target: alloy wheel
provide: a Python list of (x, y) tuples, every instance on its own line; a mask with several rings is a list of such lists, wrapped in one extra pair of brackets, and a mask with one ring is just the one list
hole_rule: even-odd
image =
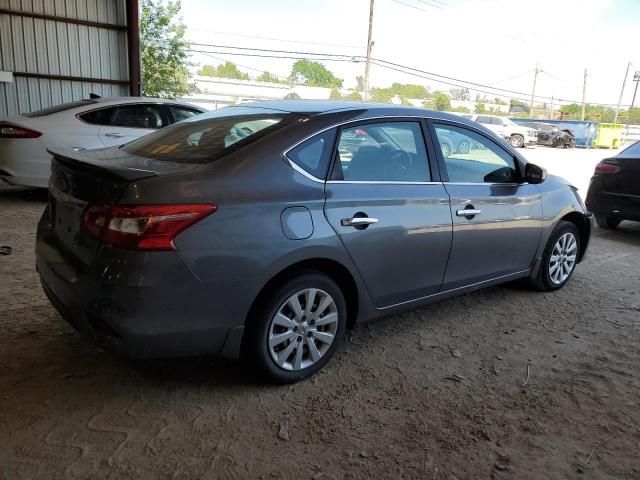
[(269, 352), (274, 362), (281, 368), (288, 370), (301, 370), (309, 367), (317, 362), (328, 351), (335, 339), (338, 328), (339, 319), (337, 306), (333, 298), (325, 291), (313, 288), (308, 288), (291, 295), (279, 308), (271, 321), (267, 340)]
[(559, 285), (565, 282), (571, 274), (576, 264), (577, 252), (577, 242), (573, 233), (568, 232), (560, 236), (553, 248), (550, 258), (548, 267), (549, 277), (554, 285)]

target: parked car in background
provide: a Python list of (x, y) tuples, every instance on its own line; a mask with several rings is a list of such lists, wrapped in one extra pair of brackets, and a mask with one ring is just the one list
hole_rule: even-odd
[(604, 159), (597, 164), (587, 192), (586, 204), (589, 210), (593, 212), (597, 223), (600, 227), (614, 229), (624, 220), (640, 221), (640, 142), (636, 142), (612, 157)]
[(522, 148), (526, 146), (533, 146), (537, 144), (537, 132), (534, 128), (522, 126), (515, 123), (509, 118), (495, 115), (475, 114), (463, 114), (464, 117), (482, 124), (505, 139), (515, 148)]
[(568, 129), (560, 129), (558, 126), (546, 123), (538, 122), (523, 122), (518, 124), (520, 125), (534, 129), (537, 131), (537, 141), (538, 145), (550, 146), (556, 148), (574, 148), (576, 144), (576, 136)]
[[(565, 285), (584, 256), (591, 232), (591, 219), (573, 187), (532, 164), (485, 127), (453, 115), (413, 108), (345, 102), (275, 101), (229, 107), (194, 117), (118, 148), (84, 151), (55, 149), (48, 203), (37, 230), (36, 263), (45, 293), (64, 318), (84, 334), (105, 347), (136, 357), (219, 354), (234, 358), (244, 353), (260, 371), (277, 382), (295, 382), (320, 370), (338, 347), (346, 330), (361, 322), (514, 279), (528, 279), (535, 287), (549, 292)], [(453, 135), (467, 138), (474, 147), (467, 153), (443, 155), (442, 143)], [(251, 133), (242, 137), (232, 135), (249, 124)]]
[(118, 146), (148, 134), (158, 129), (206, 111), (201, 108), (184, 103), (163, 99), (132, 97), (114, 98), (100, 98), (92, 94), (92, 98), (63, 104), (41, 110), (12, 117), (0, 118), (0, 178), (13, 185), (21, 185), (33, 187), (47, 187), (51, 169), (51, 154), (47, 153), (47, 148), (68, 148), (79, 150)]

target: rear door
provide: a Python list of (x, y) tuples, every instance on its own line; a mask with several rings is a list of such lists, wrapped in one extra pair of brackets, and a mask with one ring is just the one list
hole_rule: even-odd
[(376, 306), (383, 307), (419, 298), (438, 292), (441, 286), (451, 243), (451, 218), (448, 195), (440, 181), (432, 147), (427, 147), (423, 133), (427, 124), (417, 118), (363, 122), (342, 127), (338, 133), (333, 166), (326, 187), (325, 215), (345, 246), (359, 271)]
[(453, 132), (467, 137), (472, 147), (468, 153), (454, 153), (447, 157), (439, 155), (440, 165), (445, 187), (451, 199), (451, 213), (453, 221), (453, 236), (451, 252), (444, 280), (443, 290), (448, 290), (524, 271), (531, 267), (539, 244), (542, 231), (542, 219), (541, 194), (538, 186), (522, 182), (522, 168), (511, 153), (480, 132), (465, 126), (442, 121), (434, 121), (431, 125), (436, 139), (446, 139)]
[(117, 146), (129, 142), (170, 124), (168, 116), (166, 112), (161, 105), (143, 103), (141, 104), (130, 104), (122, 105), (109, 109), (110, 115), (104, 117), (104, 123), (99, 132), (99, 137), (105, 146)]

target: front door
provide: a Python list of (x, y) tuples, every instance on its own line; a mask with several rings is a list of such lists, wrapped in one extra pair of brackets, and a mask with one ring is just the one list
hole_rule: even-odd
[(444, 184), (451, 199), (451, 212), (453, 220), (453, 236), (451, 252), (444, 281), (443, 290), (448, 290), (528, 270), (533, 263), (542, 233), (542, 218), (541, 195), (539, 187), (522, 182), (523, 168), (512, 154), (488, 137), (476, 131), (457, 125), (437, 122), (432, 125), (438, 142), (449, 138), (453, 132), (467, 137), (472, 147), (468, 153), (453, 153), (447, 157), (442, 157), (441, 168), (448, 175)]
[(452, 224), (448, 194), (434, 172), (435, 162), (430, 164), (423, 134), (424, 122), (415, 120), (410, 120), (361, 123), (344, 127), (340, 130), (334, 163), (326, 189), (325, 215), (343, 243), (359, 271), (376, 306), (385, 307), (437, 293), (441, 287), (451, 242)]

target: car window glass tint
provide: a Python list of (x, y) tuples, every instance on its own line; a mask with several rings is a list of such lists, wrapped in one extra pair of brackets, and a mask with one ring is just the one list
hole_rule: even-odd
[(192, 117), (201, 113), (201, 112), (191, 109), (183, 108), (170, 105), (170, 109), (174, 118), (174, 122), (178, 122)]
[(28, 113), (22, 113), (23, 116), (30, 117), (38, 117), (45, 116), (57, 113), (74, 108), (80, 107), (96, 103), (98, 103), (94, 100), (84, 100), (70, 102), (43, 109)]
[(629, 155), (640, 155), (640, 142), (636, 142), (625, 149), (620, 153), (623, 153)]
[(487, 124), (491, 124), (492, 122), (490, 117), (480, 115), (482, 116), (478, 116), (476, 120), (478, 123)]
[(119, 126), (129, 128), (152, 129), (157, 129), (165, 126), (159, 109), (154, 106), (144, 105), (129, 105), (117, 107), (111, 118), (110, 124), (113, 126)]
[(335, 135), (335, 128), (313, 137), (305, 141), (291, 150), (287, 154), (287, 158), (313, 176), (324, 179), (331, 154)]
[(116, 108), (103, 108), (101, 109), (93, 110), (79, 115), (79, 118), (85, 122), (94, 125), (110, 125), (110, 121), (113, 114)]
[(419, 122), (390, 122), (363, 125), (342, 129), (338, 145), (337, 169), (341, 171), (341, 179), (348, 181), (398, 181), (423, 182), (431, 179), (425, 146), (421, 128)]
[(489, 139), (470, 130), (463, 128), (446, 125), (435, 124), (436, 134), (442, 153), (450, 182), (467, 183), (498, 183), (513, 182), (518, 180), (518, 174), (513, 156)]

